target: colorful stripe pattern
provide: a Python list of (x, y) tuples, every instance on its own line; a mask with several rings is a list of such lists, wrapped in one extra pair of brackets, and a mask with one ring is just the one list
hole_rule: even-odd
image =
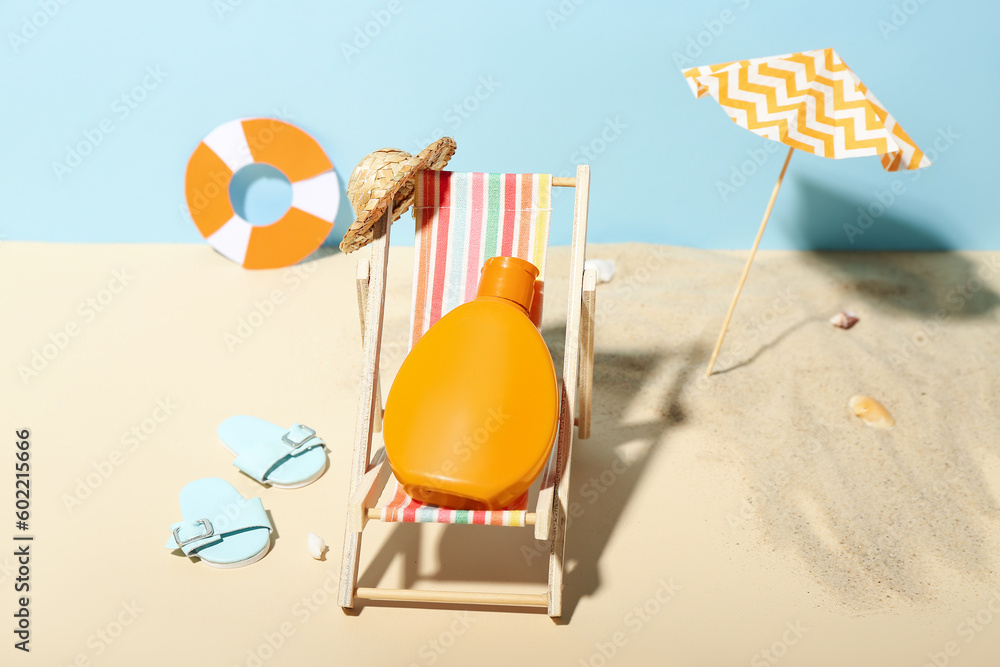
[(862, 156), (881, 155), (883, 168), (888, 171), (926, 167), (932, 163), (836, 53), (830, 48), (819, 50), (691, 68), (683, 72), (696, 98), (711, 95), (736, 124), (759, 135), (816, 155), (835, 159)]
[(551, 176), (547, 174), (512, 174), (466, 173), (426, 170), (417, 176), (415, 208), (417, 253), (414, 271), (413, 309), (410, 330), (410, 347), (440, 318), (455, 307), (474, 298), (478, 286), (479, 272), (486, 259), (497, 256), (514, 256), (532, 262), (539, 270), (539, 280), (543, 282), (551, 211)]
[[(512, 174), (466, 173), (426, 170), (418, 173), (414, 213), (416, 224), (413, 306), (410, 329), (410, 347), (440, 318), (454, 308), (474, 298), (477, 289), (480, 269), (485, 260), (497, 256), (515, 256), (536, 264), (542, 281), (544, 276), (551, 210), (551, 176), (547, 174)], [(448, 523), (513, 526), (525, 526), (528, 498), (527, 492), (506, 509), (497, 511), (456, 510), (427, 505), (409, 497), (392, 476), (387, 484), (390, 501), (380, 509), (380, 520), (387, 522)]]
[(528, 494), (526, 493), (505, 510), (491, 511), (448, 509), (424, 504), (409, 497), (392, 477), (391, 499), (389, 503), (380, 509), (380, 521), (387, 522), (429, 523), (447, 523), (506, 526), (524, 526), (527, 512)]

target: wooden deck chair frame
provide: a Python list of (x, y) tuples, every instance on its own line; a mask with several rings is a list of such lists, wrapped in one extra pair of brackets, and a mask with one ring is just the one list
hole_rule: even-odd
[[(590, 175), (589, 165), (578, 165), (575, 177), (552, 177), (552, 186), (576, 188), (571, 250), (569, 294), (560, 406), (560, 422), (556, 445), (543, 473), (535, 511), (526, 515), (526, 525), (534, 525), (535, 540), (550, 540), (547, 589), (544, 593), (532, 594), (368, 588), (357, 586), (362, 535), (368, 521), (381, 517), (375, 506), (391, 474), (380, 431), (384, 411), (378, 379), (383, 323), (389, 238), (390, 210), (377, 222), (369, 260), (363, 257), (358, 264), (357, 285), (364, 354), (351, 476), (351, 484), (340, 579), (339, 602), (344, 609), (353, 607), (356, 599), (461, 605), (489, 605), (545, 607), (550, 617), (561, 616), (571, 454), (575, 424), (581, 439), (589, 438), (593, 376), (593, 348), (595, 317), (596, 271), (584, 270)], [(579, 418), (573, 417), (579, 403)]]

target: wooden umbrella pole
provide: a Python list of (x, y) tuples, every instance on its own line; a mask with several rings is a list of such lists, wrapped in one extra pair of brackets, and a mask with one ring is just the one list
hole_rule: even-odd
[(738, 300), (746, 280), (766, 226), (793, 152), (795, 148), (790, 148), (784, 162), (766, 209), (747, 261), (720, 332), (706, 372), (706, 378), (710, 376), (719, 353)]

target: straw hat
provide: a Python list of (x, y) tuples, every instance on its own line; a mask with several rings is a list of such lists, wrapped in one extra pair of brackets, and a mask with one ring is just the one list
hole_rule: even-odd
[(374, 224), (385, 212), (389, 202), (393, 203), (392, 223), (396, 220), (413, 204), (415, 187), (414, 177), (419, 170), (426, 169), (442, 170), (456, 150), (456, 144), (452, 138), (443, 136), (415, 156), (398, 149), (386, 148), (372, 152), (362, 159), (351, 174), (347, 188), (347, 193), (357, 217), (345, 234), (340, 245), (342, 252), (350, 253), (372, 242)]

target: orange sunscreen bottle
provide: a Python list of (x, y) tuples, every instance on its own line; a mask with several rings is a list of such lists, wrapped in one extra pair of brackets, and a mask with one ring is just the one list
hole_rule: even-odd
[(395, 476), (410, 496), (425, 503), (456, 509), (504, 509), (524, 493), (540, 473), (551, 452), (558, 423), (558, 394), (554, 364), (543, 338), (529, 317), (539, 269), (529, 262), (514, 257), (494, 257), (483, 265), (477, 298), (452, 310), (426, 331), (403, 362), (388, 394), (383, 426), (386, 454)]

